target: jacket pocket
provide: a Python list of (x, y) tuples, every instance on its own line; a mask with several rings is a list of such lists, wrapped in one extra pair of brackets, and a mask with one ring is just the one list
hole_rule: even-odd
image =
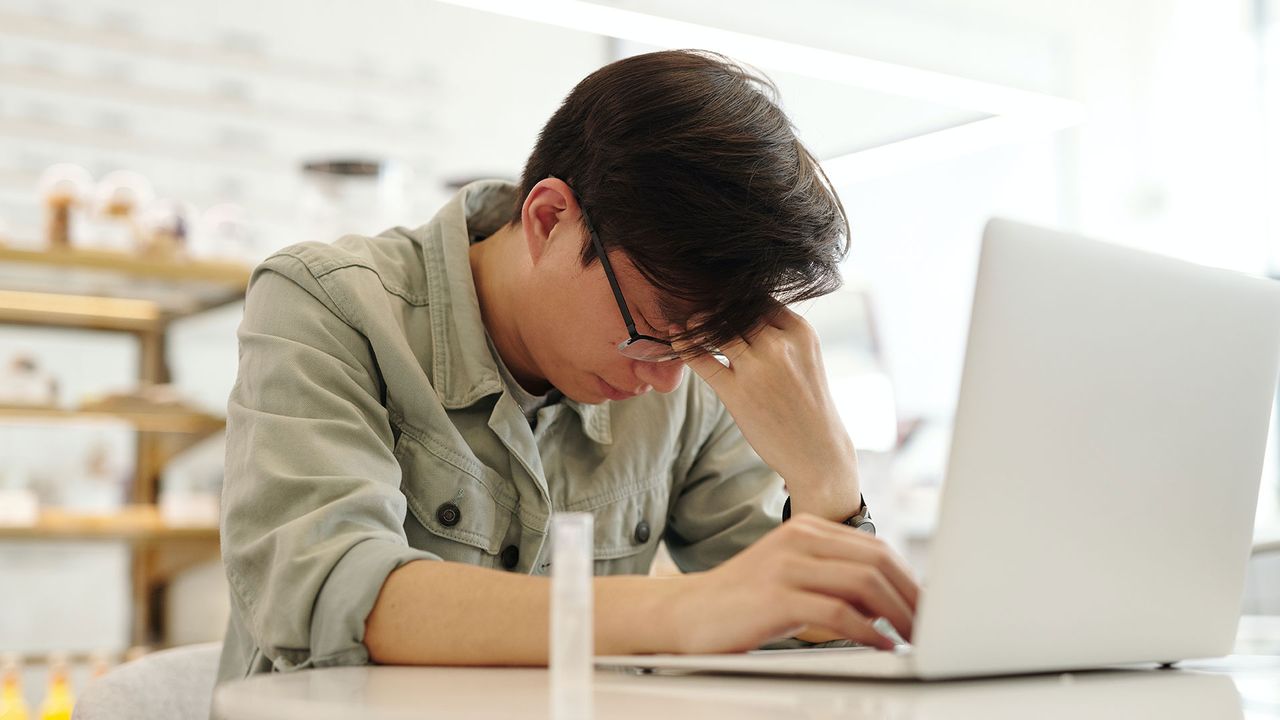
[[(501, 476), (486, 467), (468, 453), (463, 453), (403, 427), (394, 451), (402, 470), (401, 488), (406, 497), (409, 512), (431, 536), (417, 539), (411, 527), (406, 527), (410, 542), (447, 560), (488, 565), (499, 551), (513, 518), (514, 498), (506, 499), (503, 494), (513, 494)], [(483, 552), (489, 558), (482, 558), (475, 550)]]

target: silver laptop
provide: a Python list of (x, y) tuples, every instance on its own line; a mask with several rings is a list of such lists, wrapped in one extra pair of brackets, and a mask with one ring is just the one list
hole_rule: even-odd
[(864, 647), (760, 651), (742, 654), (597, 657), (597, 665), (651, 670), (934, 679), (1086, 669), (1132, 663), (1162, 663), (1228, 654), (1233, 647), (1280, 358), (1280, 283), (1193, 264), (996, 218), (985, 229), (949, 465), (911, 645), (884, 652)]

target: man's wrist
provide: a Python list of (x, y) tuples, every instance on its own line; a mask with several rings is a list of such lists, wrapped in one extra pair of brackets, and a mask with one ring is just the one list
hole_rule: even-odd
[(847, 436), (831, 443), (831, 451), (810, 459), (820, 464), (806, 468), (793, 467), (782, 473), (792, 502), (793, 512), (813, 514), (838, 523), (860, 511), (861, 493), (857, 453), (852, 441)]
[(810, 513), (838, 523), (860, 512), (862, 508), (862, 497), (856, 471), (852, 476), (852, 480), (842, 483), (829, 483), (824, 487), (817, 489), (805, 487), (792, 487), (788, 484), (790, 505), (792, 513)]
[[(865, 502), (860, 496), (860, 504), (857, 513), (841, 521), (841, 523), (874, 536), (878, 533), (876, 527), (872, 521), (870, 511)], [(784, 522), (790, 519), (791, 513), (791, 499), (789, 496), (784, 505), (782, 516)]]
[[(843, 520), (846, 522), (857, 519), (870, 517), (869, 509), (866, 504), (865, 498), (860, 495), (858, 507), (857, 511)], [(785, 500), (781, 518), (784, 522), (790, 519), (794, 512), (792, 508), (792, 500), (789, 495)]]
[(689, 576), (658, 578), (646, 576), (612, 576), (594, 578), (596, 613), (596, 654), (644, 654), (677, 651), (682, 640), (677, 612), (682, 593), (680, 587)]

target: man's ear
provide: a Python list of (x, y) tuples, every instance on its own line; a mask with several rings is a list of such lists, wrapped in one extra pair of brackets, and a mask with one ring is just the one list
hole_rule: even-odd
[(531, 189), (524, 202), (522, 209), (522, 228), (532, 263), (536, 265), (543, 256), (557, 227), (566, 223), (566, 227), (576, 227), (579, 223), (580, 211), (572, 191), (567, 184), (556, 178), (549, 177), (540, 181)]

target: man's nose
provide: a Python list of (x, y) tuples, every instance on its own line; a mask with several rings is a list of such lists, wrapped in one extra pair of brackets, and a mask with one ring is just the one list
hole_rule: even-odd
[(658, 362), (636, 362), (635, 375), (643, 382), (651, 386), (660, 393), (668, 393), (678, 387), (683, 376), (684, 362), (678, 358), (666, 361)]

